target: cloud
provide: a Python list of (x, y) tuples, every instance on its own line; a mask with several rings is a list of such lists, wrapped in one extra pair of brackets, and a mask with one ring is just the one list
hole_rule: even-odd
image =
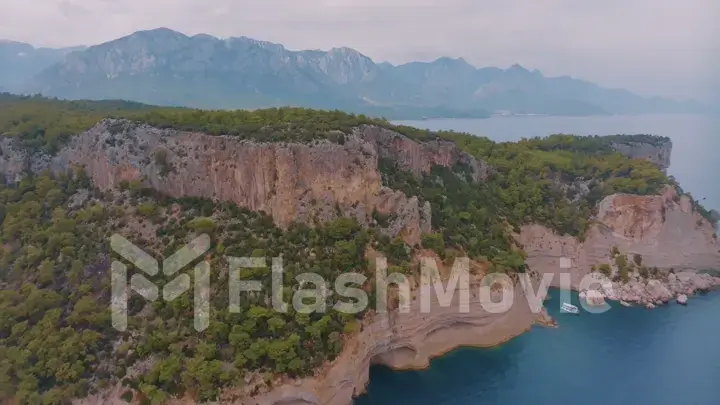
[(0, 0), (0, 37), (44, 45), (59, 46), (100, 43), (140, 30), (166, 26), (189, 34), (204, 33), (219, 36), (245, 36), (281, 43), (291, 49), (325, 49), (336, 46), (350, 46), (377, 60), (387, 60), (395, 63), (446, 56), (462, 57), (477, 66), (508, 66), (516, 62), (551, 75), (570, 75), (589, 79), (611, 87), (626, 87), (647, 94), (659, 94), (682, 97), (709, 95), (707, 83), (717, 75), (712, 68), (720, 51), (720, 27), (713, 23), (720, 17), (720, 7), (716, 0), (605, 0), (601, 1), (561, 0), (262, 0)]

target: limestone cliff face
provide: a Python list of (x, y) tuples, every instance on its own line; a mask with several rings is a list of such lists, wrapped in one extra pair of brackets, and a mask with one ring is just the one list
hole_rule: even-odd
[(335, 218), (341, 213), (353, 216), (363, 223), (370, 222), (373, 209), (392, 215), (393, 219), (387, 230), (392, 236), (401, 235), (412, 245), (419, 242), (421, 233), (430, 231), (431, 209), (427, 204), (421, 207), (417, 199), (382, 187), (378, 164), (378, 158), (392, 159), (401, 167), (418, 175), (429, 171), (433, 165), (453, 166), (459, 163), (472, 167), (476, 180), (484, 179), (487, 174), (487, 165), (462, 152), (451, 142), (437, 141), (420, 143), (389, 130), (372, 126), (362, 126), (355, 129), (342, 145), (324, 140), (310, 144), (288, 143), (265, 143), (246, 141), (230, 136), (217, 136), (156, 128), (127, 121), (107, 119), (76, 137), (55, 156), (29, 156), (12, 145), (12, 140), (4, 139), (0, 146), (0, 169), (9, 181), (17, 181), (26, 170), (38, 171), (47, 168), (57, 171), (73, 166), (84, 166), (96, 185), (102, 189), (118, 187), (123, 181), (141, 181), (146, 185), (173, 197), (195, 196), (234, 202), (241, 206), (270, 214), (278, 225), (284, 227), (296, 220), (311, 223), (317, 223)]
[(437, 140), (419, 143), (391, 131), (378, 127), (364, 126), (354, 133), (374, 145), (378, 151), (379, 157), (395, 161), (400, 168), (418, 175), (429, 172), (434, 165), (449, 167), (459, 164), (469, 166), (472, 170), (475, 181), (483, 180), (487, 177), (489, 170), (488, 166), (462, 151), (452, 142)]
[(660, 144), (655, 144), (639, 142), (627, 143), (613, 143), (613, 148), (618, 152), (635, 159), (644, 159), (652, 162), (662, 169), (665, 170), (670, 167), (671, 161), (672, 148), (673, 146), (671, 141)]
[[(720, 269), (720, 244), (716, 238), (714, 226), (693, 210), (692, 202), (687, 196), (678, 197), (674, 189), (668, 187), (662, 195), (652, 196), (638, 196), (619, 194), (609, 196), (600, 203), (595, 221), (583, 243), (574, 237), (557, 235), (548, 228), (538, 225), (527, 225), (522, 228), (518, 238), (528, 255), (527, 262), (531, 268), (540, 272), (557, 274), (567, 271), (571, 273), (573, 286), (577, 287), (581, 278), (590, 272), (593, 265), (612, 264), (611, 251), (616, 245), (622, 253), (643, 255), (643, 265), (660, 269), (691, 270)], [(562, 269), (560, 261), (562, 257), (571, 259), (571, 269)], [(556, 276), (554, 280), (556, 286), (560, 279)]]

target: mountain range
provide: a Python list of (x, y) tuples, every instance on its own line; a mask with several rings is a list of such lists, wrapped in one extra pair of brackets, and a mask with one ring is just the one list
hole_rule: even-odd
[(430, 62), (414, 62), (398, 65), (378, 63), (352, 48), (334, 48), (327, 51), (314, 50), (292, 51), (278, 44), (241, 37), (222, 39), (203, 34), (190, 36), (165, 28), (134, 33), (112, 41), (88, 47), (55, 49), (39, 48), (16, 42), (0, 41), (0, 90), (21, 93), (40, 93), (46, 96), (70, 99), (126, 99), (150, 104), (217, 109), (258, 108), (288, 105), (342, 110), (397, 119), (428, 117), (485, 117), (494, 113), (513, 114), (586, 115), (613, 114), (697, 112), (703, 108), (699, 103), (643, 97), (622, 89), (606, 89), (590, 82), (569, 77), (546, 77), (541, 72), (514, 65), (507, 69), (492, 67), (476, 68), (463, 59), (443, 57)]

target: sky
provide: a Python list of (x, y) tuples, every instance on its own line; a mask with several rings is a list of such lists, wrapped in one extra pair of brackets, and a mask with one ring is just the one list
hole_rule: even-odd
[(325, 49), (344, 46), (352, 47), (377, 61), (388, 61), (395, 64), (416, 60), (432, 60), (441, 56), (462, 57), (473, 65), (507, 67), (517, 62), (529, 69), (538, 69), (548, 76), (566, 75), (590, 80), (607, 87), (627, 88), (640, 94), (699, 99), (720, 98), (720, 69), (712, 69), (720, 53), (720, 1), (716, 0), (154, 0), (0, 0), (0, 38), (30, 43), (36, 46), (92, 45), (127, 35), (135, 31), (163, 27), (174, 29), (189, 35), (204, 33), (220, 37), (243, 36), (280, 43), (291, 49)]

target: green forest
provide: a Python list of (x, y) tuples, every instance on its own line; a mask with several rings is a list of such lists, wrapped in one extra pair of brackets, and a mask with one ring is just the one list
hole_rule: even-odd
[[(70, 202), (73, 195), (92, 186), (83, 171), (53, 178), (47, 174), (28, 177), (15, 186), (0, 188), (0, 200), (3, 216), (2, 229), (0, 318), (0, 398), (14, 398), (24, 404), (62, 404), (70, 398), (87, 395), (120, 379), (154, 404), (190, 389), (202, 400), (212, 400), (226, 384), (240, 384), (247, 371), (294, 376), (307, 375), (340, 352), (344, 335), (355, 331), (364, 312), (352, 316), (331, 310), (338, 297), (327, 297), (328, 313), (295, 313), (291, 304), (288, 313), (277, 313), (266, 306), (265, 295), (241, 295), (241, 313), (228, 313), (228, 264), (223, 262), (225, 256), (267, 258), (268, 267), (241, 270), (239, 279), (266, 280), (265, 291), (270, 291), (270, 258), (283, 256), (286, 302), (291, 302), (292, 292), (298, 288), (294, 276), (311, 271), (333, 281), (342, 273), (370, 268), (364, 256), (366, 246), (373, 246), (388, 257), (391, 272), (410, 269), (409, 256), (401, 240), (391, 240), (374, 229), (361, 228), (355, 220), (342, 218), (313, 229), (298, 223), (285, 230), (275, 227), (270, 217), (228, 203), (222, 204), (199, 198), (171, 199), (129, 183), (121, 194), (92, 192), (82, 204)], [(212, 317), (209, 328), (199, 335), (192, 327), (193, 303), (188, 293), (171, 302), (159, 300), (149, 304), (135, 294), (129, 302), (130, 326), (127, 333), (116, 332), (109, 323), (109, 236), (115, 233), (134, 235), (130, 241), (164, 258), (186, 243), (193, 234), (206, 233), (212, 237), (212, 309)], [(162, 358), (147, 373), (127, 377), (128, 369), (136, 361), (153, 355)], [(154, 231), (148, 235), (137, 231), (145, 224)], [(370, 303), (376, 302), (371, 292)]]
[[(207, 111), (161, 108), (119, 101), (91, 102), (0, 95), (0, 133), (15, 140), (30, 153), (54, 153), (74, 134), (90, 128), (103, 117), (122, 117), (161, 127), (237, 136), (260, 141), (305, 142), (322, 138), (341, 143), (355, 125), (381, 125), (417, 140), (442, 139), (456, 143), (460, 148), (495, 168), (486, 182), (473, 183), (468, 167), (436, 168), (419, 178), (382, 159), (379, 166), (384, 184), (431, 203), (433, 233), (422, 236), (422, 246), (408, 246), (399, 238), (390, 240), (380, 229), (388, 219), (376, 214), (377, 225), (364, 229), (354, 219), (343, 218), (315, 227), (295, 223), (287, 229), (277, 228), (269, 216), (226, 203), (197, 198), (172, 199), (135, 183), (124, 183), (122, 190), (99, 192), (81, 169), (58, 175), (45, 174), (29, 175), (19, 183), (0, 185), (0, 400), (14, 399), (20, 405), (59, 405), (121, 382), (126, 388), (126, 401), (139, 394), (144, 403), (158, 404), (177, 394), (190, 393), (201, 401), (216, 399), (222, 387), (242, 385), (247, 373), (260, 373), (269, 382), (274, 375), (306, 376), (341, 352), (345, 337), (359, 331), (365, 311), (351, 316), (331, 310), (321, 313), (273, 312), (267, 305), (267, 295), (242, 295), (240, 314), (213, 309), (209, 329), (197, 334), (192, 325), (193, 304), (188, 293), (170, 302), (160, 300), (150, 303), (135, 294), (129, 303), (130, 325), (127, 332), (116, 332), (110, 325), (108, 304), (110, 296), (109, 262), (116, 258), (109, 248), (109, 236), (117, 231), (157, 257), (166, 257), (197, 234), (208, 233), (212, 239), (212, 309), (228, 308), (228, 266), (223, 256), (267, 257), (268, 267), (241, 270), (241, 279), (261, 279), (270, 292), (270, 258), (283, 255), (286, 301), (298, 287), (295, 275), (313, 271), (329, 281), (348, 271), (368, 272), (365, 288), (374, 304), (374, 284), (365, 253), (369, 245), (389, 258), (389, 272), (414, 273), (413, 249), (430, 248), (446, 259), (465, 254), (488, 263), (490, 271), (513, 273), (526, 271), (523, 254), (514, 249), (511, 231), (533, 221), (582, 238), (598, 201), (613, 193), (653, 194), (672, 182), (660, 169), (645, 161), (629, 159), (613, 151), (610, 143), (632, 141), (628, 138), (581, 137), (562, 135), (498, 144), (486, 138), (452, 132), (431, 132), (392, 125), (384, 120), (330, 111), (287, 108), (252, 111)], [(148, 357), (157, 359), (145, 373), (137, 373), (133, 368)], [(329, 309), (340, 297), (333, 293), (326, 298)], [(649, 138), (650, 142), (665, 142), (662, 138)], [(566, 186), (580, 182), (582, 187)]]

